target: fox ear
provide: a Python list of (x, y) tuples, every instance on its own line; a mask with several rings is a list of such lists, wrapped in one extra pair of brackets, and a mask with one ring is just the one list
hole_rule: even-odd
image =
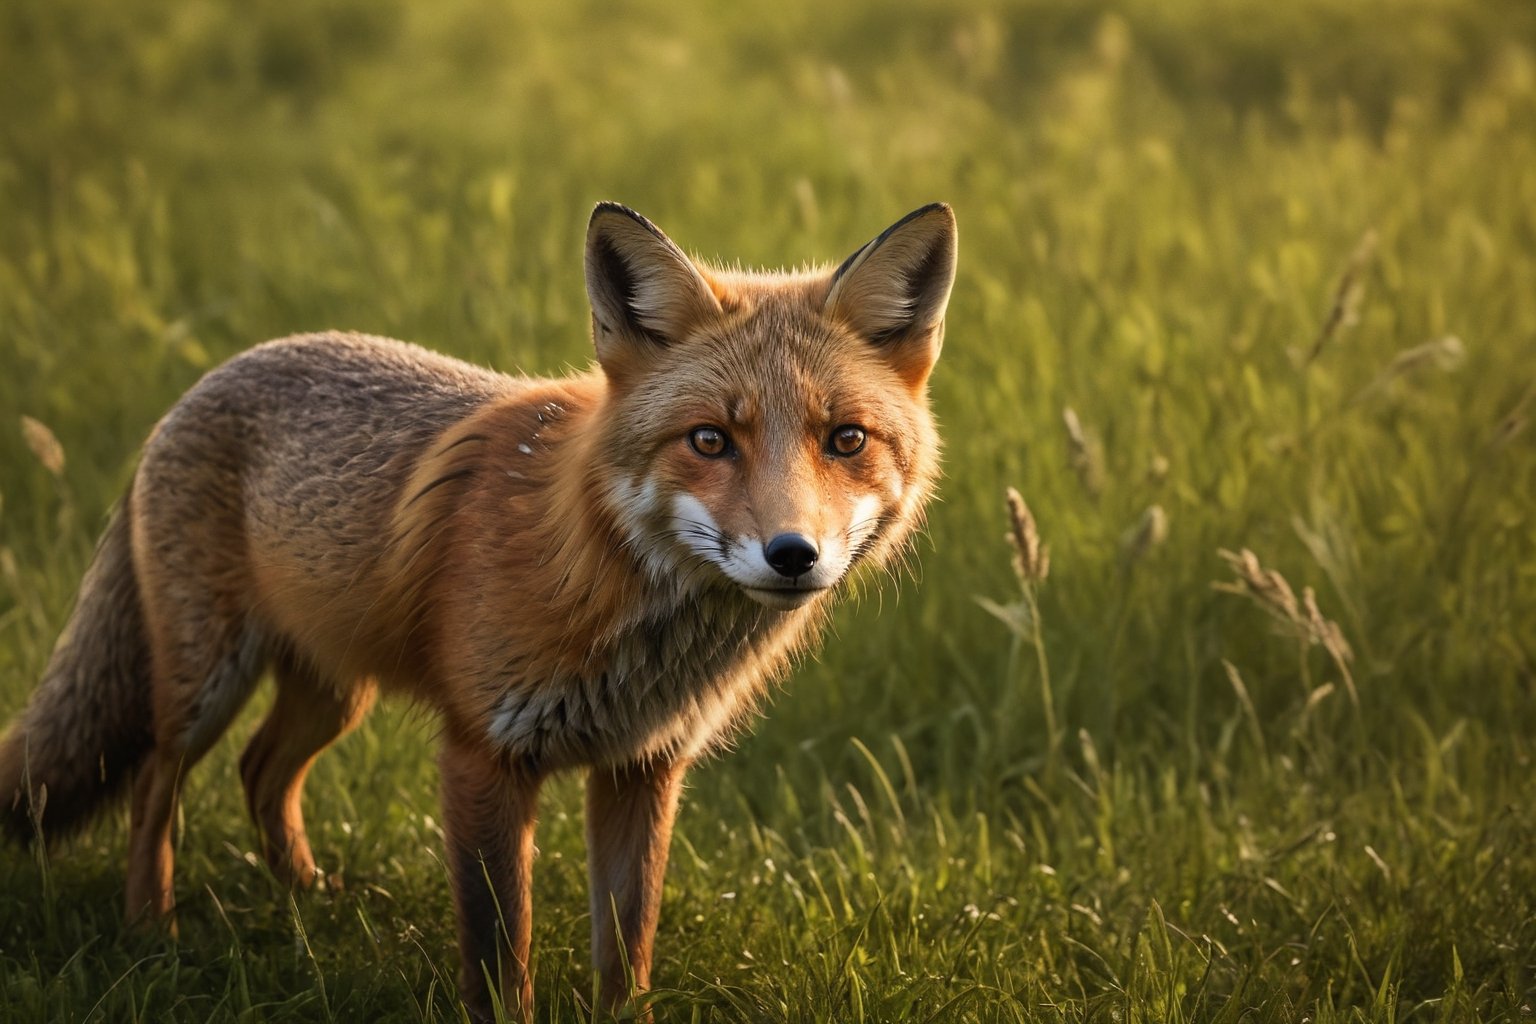
[(884, 351), (893, 365), (915, 390), (923, 386), (942, 345), (944, 317), (955, 274), (957, 254), (957, 228), (952, 209), (945, 203), (933, 203), (911, 212), (847, 259), (831, 276), (823, 315), (840, 321)]
[(585, 277), (593, 315), (594, 340), (599, 362), (612, 377), (645, 361), (654, 345), (662, 347), (682, 339), (702, 320), (720, 313), (721, 307), (712, 290), (691, 260), (663, 233), (643, 216), (615, 202), (598, 203), (589, 222), (585, 254)]

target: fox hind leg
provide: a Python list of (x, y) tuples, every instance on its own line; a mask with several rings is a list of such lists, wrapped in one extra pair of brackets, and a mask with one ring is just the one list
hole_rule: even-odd
[(129, 919), (169, 919), (174, 908), (172, 828), (183, 767), (181, 760), (156, 749), (138, 771), (133, 787), (126, 890), (126, 911)]
[(371, 680), (339, 688), (293, 658), (281, 658), (275, 668), (276, 696), (266, 719), (250, 741), (240, 759), (240, 772), (249, 812), (261, 838), (264, 856), (276, 876), (297, 888), (312, 886), (318, 874), (305, 830), (302, 811), (302, 788), (308, 771), (321, 752), (360, 722), (375, 701), (376, 687)]
[(157, 635), (153, 645), (154, 747), (135, 779), (131, 806), (126, 905), (128, 917), (169, 918), (174, 908), (172, 827), (185, 773), (208, 751), (246, 701), (264, 665), (265, 649), (260, 632), (248, 624), (223, 622), (207, 617), (171, 636)]

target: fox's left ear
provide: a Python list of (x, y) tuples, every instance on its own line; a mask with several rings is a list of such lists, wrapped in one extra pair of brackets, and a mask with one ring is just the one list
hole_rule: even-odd
[(831, 276), (823, 314), (839, 321), (880, 348), (900, 374), (916, 391), (924, 385), (942, 346), (945, 311), (955, 276), (957, 253), (957, 227), (952, 209), (945, 203), (934, 203), (911, 212), (847, 259)]
[(602, 202), (595, 208), (588, 226), (585, 259), (586, 283), (593, 314), (593, 331), (597, 357), (607, 375), (617, 382), (643, 367), (661, 348), (685, 338), (698, 324), (722, 311), (711, 287), (687, 255), (645, 217), (617, 203)]

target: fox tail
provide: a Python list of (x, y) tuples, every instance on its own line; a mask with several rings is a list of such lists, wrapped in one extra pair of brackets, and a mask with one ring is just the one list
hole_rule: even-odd
[(0, 740), (0, 831), (22, 841), (38, 835), (49, 841), (73, 833), (123, 790), (153, 745), (149, 643), (131, 549), (129, 499), (123, 499), (100, 541), (67, 625), (54, 650), (42, 679), (27, 705)]

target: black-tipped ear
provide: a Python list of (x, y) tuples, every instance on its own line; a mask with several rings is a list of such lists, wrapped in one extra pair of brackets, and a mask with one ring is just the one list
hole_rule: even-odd
[(585, 258), (586, 285), (592, 309), (594, 341), (599, 362), (612, 375), (646, 358), (646, 346), (664, 346), (685, 337), (701, 320), (720, 314), (721, 308), (710, 286), (693, 263), (669, 238), (643, 216), (615, 202), (598, 203), (589, 222)]
[(916, 388), (924, 382), (941, 348), (944, 317), (955, 274), (957, 257), (957, 227), (952, 209), (945, 203), (932, 203), (910, 213), (853, 254), (831, 275), (823, 314), (845, 324), (856, 333), (887, 350), (888, 357)]

